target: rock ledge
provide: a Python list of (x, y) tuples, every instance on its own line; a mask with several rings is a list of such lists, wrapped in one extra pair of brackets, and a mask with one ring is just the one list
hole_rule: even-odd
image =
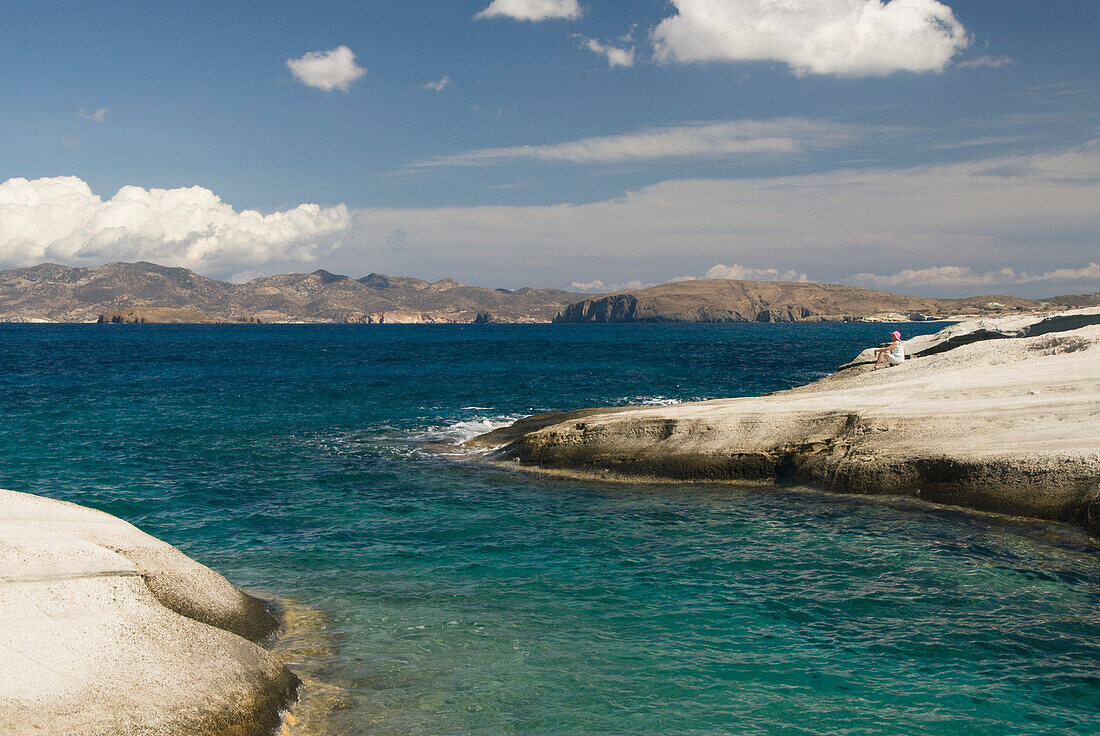
[(1100, 309), (1091, 308), (1052, 316), (980, 320), (956, 325), (912, 345), (920, 356), (896, 367), (872, 372), (864, 356), (814, 384), (761, 397), (728, 399), (659, 407), (606, 408), (531, 417), (470, 441), (473, 445), (491, 449), (490, 457), (548, 469), (562, 469), (607, 477), (807, 484), (839, 492), (905, 495), (968, 508), (1075, 523), (1100, 532)]

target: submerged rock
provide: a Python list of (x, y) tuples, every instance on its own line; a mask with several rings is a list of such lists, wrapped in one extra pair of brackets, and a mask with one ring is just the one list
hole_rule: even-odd
[(280, 713), (293, 701), (300, 681), (258, 643), (274, 631), (278, 622), (259, 601), (243, 593), (218, 574), (120, 519), (85, 507), (12, 491), (0, 491), (0, 682), (0, 732), (6, 736), (40, 735), (123, 736), (142, 734), (202, 736), (252, 736), (269, 732), (279, 725)]

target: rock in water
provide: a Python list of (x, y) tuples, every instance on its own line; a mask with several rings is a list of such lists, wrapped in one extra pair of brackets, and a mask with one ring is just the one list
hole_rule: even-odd
[(898, 366), (872, 372), (864, 360), (853, 361), (841, 371), (814, 384), (762, 397), (727, 399), (659, 407), (608, 408), (530, 418), (471, 441), (475, 445), (499, 448), (495, 456), (549, 469), (558, 468), (617, 477), (805, 483), (840, 492), (906, 495), (962, 507), (1076, 523), (1100, 531), (1100, 323), (1100, 310), (1089, 309), (1047, 318), (992, 320), (954, 326), (935, 336), (912, 341), (918, 356)]
[(138, 736), (256, 736), (278, 727), (280, 713), (294, 698), (299, 680), (257, 642), (274, 631), (277, 623), (261, 603), (169, 545), (108, 514), (69, 503), (11, 491), (0, 491), (0, 683), (0, 734), (7, 736)]

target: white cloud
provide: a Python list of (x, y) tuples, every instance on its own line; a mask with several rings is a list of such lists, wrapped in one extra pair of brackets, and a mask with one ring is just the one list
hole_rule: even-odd
[(993, 57), (986, 55), (962, 60), (956, 63), (956, 66), (962, 68), (979, 68), (983, 67), (996, 68), (1000, 68), (1014, 64), (1013, 60), (1006, 56)]
[(634, 133), (584, 139), (560, 144), (484, 149), (443, 156), (423, 162), (417, 166), (475, 166), (499, 164), (513, 161), (532, 160), (554, 163), (589, 164), (603, 164), (662, 159), (735, 156), (757, 154), (793, 154), (812, 148), (839, 146), (853, 137), (849, 127), (831, 122), (785, 118), (765, 121), (744, 120), (646, 129)]
[(48, 261), (75, 265), (84, 264), (99, 265), (110, 260), (150, 260), (161, 264), (182, 266), (208, 273), (228, 273), (254, 266), (313, 262), (339, 245), (333, 239), (347, 228), (350, 220), (346, 206), (324, 208), (312, 203), (266, 215), (254, 210), (236, 211), (206, 188), (148, 189), (127, 185), (106, 202), (93, 193), (86, 183), (75, 176), (33, 179), (12, 178), (0, 185), (0, 264), (26, 266)]
[[(792, 270), (782, 271), (773, 268), (761, 269), (745, 267), (735, 264), (729, 266), (718, 264), (709, 268), (701, 278), (706, 279), (748, 280), (763, 281), (785, 281), (806, 282), (810, 280), (807, 275)], [(572, 282), (571, 287), (578, 291), (607, 293), (648, 288), (656, 285), (656, 283), (647, 283), (637, 280), (620, 283), (606, 283), (600, 279), (589, 282)], [(667, 279), (662, 283), (676, 283), (699, 280), (696, 276), (685, 275)]]
[[(1035, 283), (1100, 282), (1100, 264), (1093, 262), (1080, 268), (1063, 268), (1044, 271), (1017, 270), (1007, 267), (983, 271), (963, 266), (939, 266), (917, 269), (906, 269), (890, 274), (860, 273), (836, 279), (838, 283), (879, 290), (900, 288), (910, 290), (975, 289), (1009, 287)], [(715, 264), (700, 278), (755, 281), (814, 282), (808, 275), (792, 270), (781, 271), (773, 268), (762, 269), (732, 265)], [(624, 283), (606, 283), (600, 279), (589, 282), (572, 282), (571, 287), (576, 291), (608, 293), (646, 288), (656, 285), (636, 280)], [(669, 279), (663, 283), (676, 283), (699, 280), (694, 276), (680, 276)]]
[(977, 271), (969, 267), (955, 266), (938, 266), (920, 269), (905, 269), (896, 273), (885, 275), (870, 273), (858, 273), (844, 279), (845, 283), (876, 288), (921, 287), (996, 287), (1048, 282), (1089, 281), (1100, 281), (1100, 265), (1094, 262), (1080, 268), (1063, 268), (1040, 272), (1018, 271), (1007, 267), (993, 270)]
[(89, 113), (84, 107), (77, 111), (77, 117), (87, 120), (99, 123), (103, 122), (110, 111), (109, 107), (104, 106), (94, 111)]
[(302, 57), (287, 59), (286, 64), (295, 78), (308, 86), (328, 91), (336, 89), (347, 92), (350, 84), (366, 74), (367, 70), (357, 65), (355, 61), (355, 55), (347, 46), (341, 45), (334, 49), (306, 53)]
[(599, 292), (605, 290), (605, 285), (603, 281), (599, 280), (595, 280), (590, 282), (571, 282), (571, 288), (578, 291), (591, 292)]
[(438, 81), (429, 81), (422, 85), (422, 89), (435, 91), (436, 92), (441, 92), (451, 84), (451, 80), (449, 76), (445, 75)]
[(711, 279), (766, 281), (804, 282), (809, 281), (808, 275), (792, 270), (780, 271), (774, 268), (761, 269), (746, 267), (735, 264), (728, 266), (721, 264), (717, 264), (706, 271), (704, 278)]
[(583, 47), (606, 58), (610, 67), (620, 66), (625, 67), (633, 67), (635, 60), (635, 52), (633, 47), (626, 49), (616, 47), (603, 44), (595, 39), (587, 39), (582, 37), (581, 42)]
[(955, 55), (971, 43), (965, 31), (949, 7), (935, 0), (700, 0), (670, 0), (679, 13), (662, 21), (651, 33), (658, 60), (686, 62), (767, 60), (787, 63), (796, 74), (827, 74), (850, 77), (886, 75), (898, 71), (941, 72)]
[(576, 0), (494, 0), (487, 8), (475, 15), (475, 19), (482, 19), (498, 17), (508, 17), (516, 20), (527, 21), (539, 21), (549, 19), (575, 19), (581, 16), (581, 8)]
[(645, 283), (639, 280), (634, 280), (618, 283), (606, 283), (601, 280), (595, 280), (590, 282), (572, 282), (571, 286), (574, 290), (583, 292), (606, 293), (645, 289), (656, 285), (656, 283)]
[[(356, 211), (349, 243), (378, 243), (368, 252), (372, 269), (421, 273), (428, 258), (439, 278), (446, 275), (479, 284), (490, 274), (517, 285), (531, 283), (534, 273), (539, 283), (592, 282), (592, 276), (576, 279), (577, 272), (596, 275), (607, 284), (629, 264), (630, 277), (656, 283), (684, 273), (701, 273), (716, 263), (767, 264), (782, 272), (793, 267), (817, 280), (835, 282), (857, 272), (891, 274), (907, 268), (949, 263), (978, 269), (992, 262), (1032, 273), (1096, 261), (1096, 244), (1100, 235), (1100, 143), (1096, 143), (1060, 151), (912, 168), (848, 169), (781, 177), (671, 180), (591, 203), (508, 207), (365, 209)], [(397, 227), (408, 232), (409, 250), (402, 255), (381, 253), (386, 234)], [(1085, 278), (1073, 290), (1094, 289)], [(1036, 282), (1034, 291), (1047, 291), (1046, 282)]]

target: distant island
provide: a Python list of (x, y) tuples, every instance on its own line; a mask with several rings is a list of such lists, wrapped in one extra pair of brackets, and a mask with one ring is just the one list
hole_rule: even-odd
[(685, 281), (619, 293), (594, 295), (551, 289), (524, 288), (513, 290), (469, 286), (448, 278), (437, 282), (373, 273), (357, 279), (320, 270), (307, 274), (287, 274), (256, 278), (242, 285), (210, 279), (185, 269), (142, 263), (109, 263), (92, 269), (52, 264), (0, 271), (0, 322), (226, 323), (337, 323), (382, 324), (405, 323), (528, 323), (911, 321), (1043, 312), (1100, 305), (1100, 294), (1060, 296), (1037, 301), (1007, 296), (980, 296), (961, 299), (914, 297), (839, 285), (802, 282), (707, 280)]

